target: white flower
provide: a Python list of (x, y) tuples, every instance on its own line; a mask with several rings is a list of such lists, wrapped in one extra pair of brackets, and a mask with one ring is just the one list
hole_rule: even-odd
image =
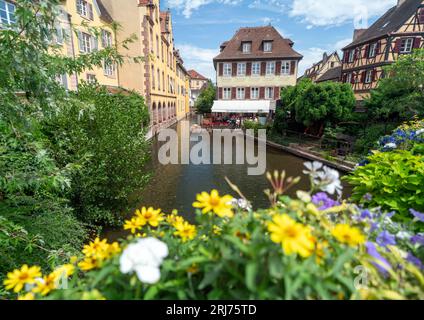
[(321, 181), (317, 181), (317, 185), (319, 186), (321, 190), (328, 193), (332, 195), (336, 192), (337, 192), (337, 194), (341, 195), (343, 187), (342, 187), (340, 179), (339, 180), (340, 175), (338, 171), (325, 166), (324, 166), (322, 171), (318, 172), (318, 177)]
[(389, 143), (385, 145), (384, 148), (396, 149), (397, 147), (398, 146), (394, 143)]
[(424, 133), (424, 128), (416, 131), (416, 135), (420, 135)]
[(317, 175), (318, 170), (320, 170), (323, 166), (324, 165), (320, 162), (316, 161), (312, 162), (305, 162), (304, 165), (308, 170), (304, 170), (303, 173), (311, 176), (314, 177)]
[(401, 231), (396, 234), (396, 236), (397, 238), (402, 240), (409, 239), (413, 236), (413, 234), (405, 231)]
[(168, 255), (168, 246), (163, 242), (154, 238), (147, 238), (143, 239), (140, 239), (135, 243), (128, 246), (123, 252), (120, 258), (120, 271), (125, 274), (136, 272), (137, 276), (141, 282), (152, 284), (157, 283), (160, 278), (160, 267), (163, 261)]

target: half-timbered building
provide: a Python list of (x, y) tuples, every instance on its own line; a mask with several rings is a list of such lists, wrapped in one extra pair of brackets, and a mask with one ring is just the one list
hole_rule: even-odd
[(336, 50), (334, 53), (328, 54), (325, 52), (322, 59), (318, 62), (314, 63), (310, 68), (306, 69), (304, 74), (299, 80), (306, 78), (310, 79), (314, 82), (322, 82), (331, 81), (336, 82), (340, 81), (341, 70), (342, 62)]
[(355, 93), (357, 100), (362, 100), (369, 96), (370, 90), (377, 87), (379, 79), (385, 76), (384, 67), (394, 62), (402, 55), (412, 53), (414, 49), (423, 48), (424, 42), (424, 0), (398, 0), (397, 5), (388, 10), (386, 13), (367, 29), (355, 29), (353, 41), (343, 49), (342, 82), (351, 83)]

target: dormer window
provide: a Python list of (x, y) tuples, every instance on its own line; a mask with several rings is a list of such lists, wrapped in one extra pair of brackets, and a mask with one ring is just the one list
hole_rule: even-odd
[(264, 51), (265, 52), (272, 52), (272, 41), (264, 41), (263, 45)]
[(251, 53), (252, 43), (250, 42), (243, 42), (242, 45), (242, 52), (245, 53)]

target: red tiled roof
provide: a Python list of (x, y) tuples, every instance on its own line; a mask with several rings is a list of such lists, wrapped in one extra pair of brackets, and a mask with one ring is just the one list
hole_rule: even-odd
[(138, 2), (140, 6), (143, 5), (153, 5), (153, 1), (151, 0), (138, 0)]
[(190, 77), (190, 78), (195, 79), (204, 80), (208, 80), (207, 78), (197, 72), (198, 71), (193, 70), (189, 70), (188, 73)]
[[(271, 26), (266, 26), (264, 27), (248, 27), (239, 29), (230, 41), (226, 45), (220, 54), (214, 58), (214, 61), (231, 60), (239, 60), (259, 58), (268, 58), (272, 59), (285, 58), (302, 59), (303, 56), (297, 52), (292, 48), (293, 42), (289, 39), (283, 38), (275, 28)], [(252, 42), (252, 49), (251, 53), (242, 53), (241, 46), (242, 42)], [(272, 41), (273, 45), (272, 52), (263, 52), (263, 41)]]

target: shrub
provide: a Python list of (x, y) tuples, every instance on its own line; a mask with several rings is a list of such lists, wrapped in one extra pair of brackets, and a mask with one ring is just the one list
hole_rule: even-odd
[(211, 108), (212, 110), (213, 103), (216, 98), (216, 88), (211, 81), (209, 81), (206, 88), (202, 90), (196, 102), (195, 107), (197, 112), (201, 114), (204, 114), (211, 113)]
[(141, 189), (146, 183), (147, 176), (143, 169), (145, 163), (149, 156), (149, 146), (145, 136), (149, 122), (149, 114), (143, 98), (135, 93), (127, 93), (109, 94), (105, 88), (87, 85), (81, 87), (78, 93), (60, 105), (57, 113), (46, 121), (44, 130), (52, 142), (51, 146), (57, 161), (62, 165), (69, 163), (80, 163), (80, 169), (72, 175), (70, 195), (71, 203), (80, 219), (89, 223), (102, 224), (113, 224), (118, 222), (122, 212), (129, 204), (129, 199), (134, 192)]

